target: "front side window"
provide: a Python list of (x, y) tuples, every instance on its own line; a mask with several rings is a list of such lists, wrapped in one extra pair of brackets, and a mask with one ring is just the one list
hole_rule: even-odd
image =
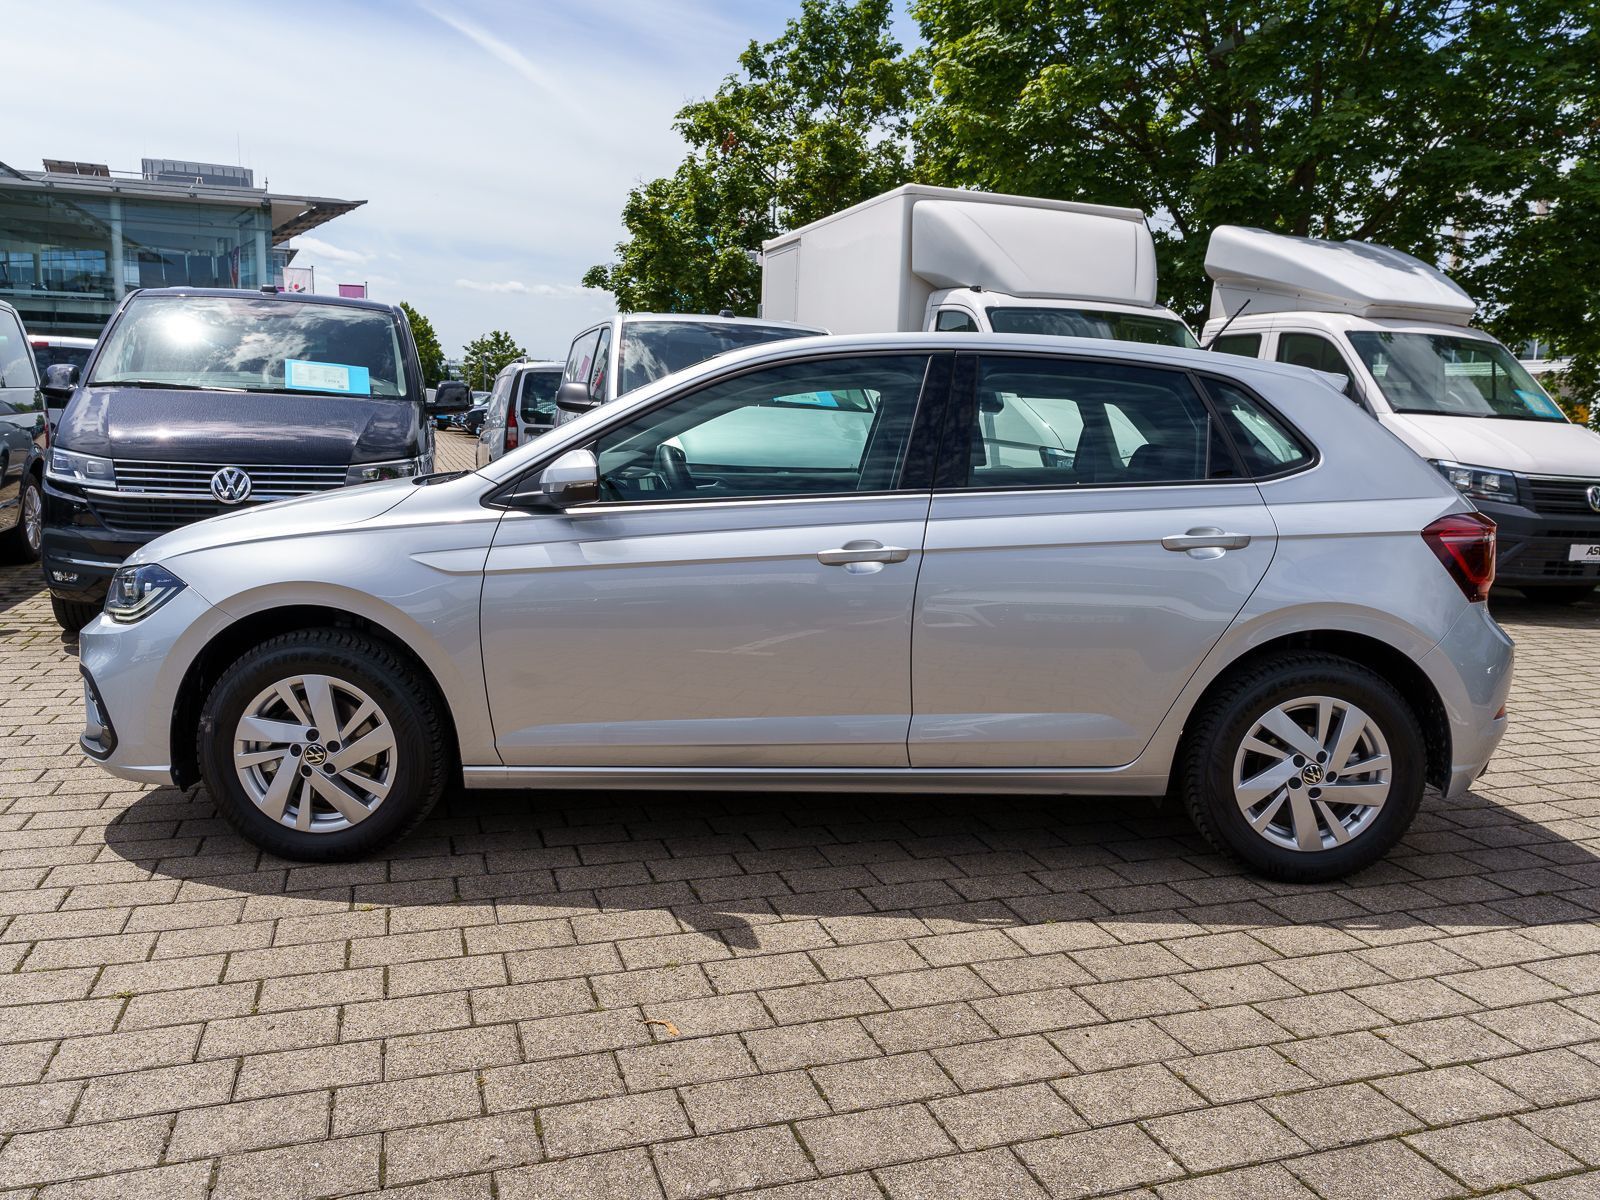
[(600, 328), (595, 328), (581, 334), (573, 341), (562, 377), (564, 382), (573, 382), (588, 383), (597, 345), (600, 335)]
[(145, 296), (134, 298), (108, 333), (89, 382), (94, 385), (118, 384), (208, 390), (399, 398), (409, 394), (396, 317), (378, 310), (285, 299), (202, 296)]
[(32, 390), (36, 385), (35, 368), (32, 348), (25, 337), (17, 319), (8, 312), (0, 310), (0, 388), (13, 389), (27, 388)]
[(554, 423), (556, 412), (555, 395), (562, 376), (554, 370), (526, 371), (522, 378), (519, 406), (520, 419), (523, 423), (546, 425)]
[(1274, 475), (1306, 465), (1312, 460), (1312, 453), (1289, 429), (1241, 388), (1224, 380), (1208, 378), (1205, 382), (1218, 412), (1248, 473), (1255, 476)]
[(666, 375), (735, 349), (816, 334), (822, 331), (790, 326), (728, 321), (667, 321), (629, 320), (624, 323), (621, 336), (620, 373), (618, 392), (620, 396)]
[(607, 326), (601, 329), (587, 381), (589, 397), (597, 403), (603, 403), (607, 398), (606, 394), (610, 361), (611, 327)]
[(1081, 337), (1193, 348), (1198, 344), (1181, 320), (1150, 315), (1083, 308), (1031, 307), (997, 307), (986, 309), (993, 332), (1068, 337)]
[(1287, 332), (1280, 334), (1276, 356), (1278, 362), (1307, 368), (1328, 373), (1349, 375), (1349, 368), (1339, 351), (1329, 339), (1317, 334)]
[(893, 489), (905, 453), (928, 360), (927, 355), (893, 355), (794, 363), (752, 371), (675, 399), (599, 436), (596, 445), (603, 500), (613, 502), (821, 495)]
[(967, 429), (965, 488), (1021, 488), (1186, 482), (1235, 477), (1237, 469), (1205, 405), (1184, 374), (1122, 364), (987, 357), (980, 364), (973, 418)]
[(1448, 335), (1362, 331), (1346, 334), (1392, 408), (1397, 412), (1516, 420), (1561, 422), (1566, 419), (1557, 404), (1536, 383), (1505, 347), (1487, 339)]

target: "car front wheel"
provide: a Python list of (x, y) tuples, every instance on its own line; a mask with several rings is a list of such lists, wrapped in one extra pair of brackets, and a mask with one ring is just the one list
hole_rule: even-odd
[(341, 861), (366, 856), (410, 832), (429, 812), (444, 790), (450, 759), (442, 718), (428, 686), (409, 663), (383, 642), (354, 631), (319, 629), (281, 635), (248, 652), (223, 673), (207, 699), (200, 722), (198, 751), (204, 780), (225, 819), (253, 844), (283, 858), (306, 861)]
[(1404, 698), (1383, 678), (1355, 662), (1333, 655), (1295, 654), (1273, 658), (1246, 669), (1211, 696), (1190, 735), (1181, 768), (1180, 787), (1192, 820), (1213, 846), (1240, 859), (1264, 875), (1287, 882), (1311, 882), (1344, 877), (1374, 863), (1392, 848), (1410, 825), (1420, 805), (1425, 779), (1425, 744), (1418, 720)]

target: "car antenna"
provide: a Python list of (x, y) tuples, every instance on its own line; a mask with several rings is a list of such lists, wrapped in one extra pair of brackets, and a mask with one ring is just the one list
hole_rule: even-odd
[(1242, 315), (1249, 306), (1253, 298), (1247, 298), (1234, 313), (1229, 316), (1215, 334), (1201, 346), (1201, 350), (1209, 350), (1222, 335), (1238, 316)]

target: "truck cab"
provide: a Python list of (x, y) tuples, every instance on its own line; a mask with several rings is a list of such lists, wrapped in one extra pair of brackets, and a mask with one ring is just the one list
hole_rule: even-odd
[(1193, 348), (1197, 343), (1180, 316), (1158, 303), (1154, 244), (1143, 213), (1136, 209), (908, 184), (764, 243), (762, 261), (762, 313), (765, 318), (823, 325), (836, 334), (921, 331), (1018, 333), (1123, 340)]
[(1498, 526), (1498, 581), (1545, 602), (1574, 603), (1600, 586), (1600, 434), (1573, 424), (1505, 346), (1470, 324), (1477, 303), (1443, 272), (1413, 257), (1377, 244), (1291, 237), (1226, 225), (1213, 232), (1205, 265), (1214, 287), (1203, 339), (1213, 351), (1298, 365), (1345, 378), (1345, 394), (1436, 468)]

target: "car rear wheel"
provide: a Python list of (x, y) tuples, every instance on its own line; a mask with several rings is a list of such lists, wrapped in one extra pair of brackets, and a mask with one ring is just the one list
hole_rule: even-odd
[(43, 524), (43, 497), (38, 478), (29, 472), (23, 477), (19, 498), (17, 525), (0, 537), (0, 554), (6, 562), (24, 563), (37, 561), (40, 555)]
[(365, 856), (407, 834), (428, 814), (444, 790), (450, 759), (442, 718), (429, 686), (407, 662), (382, 642), (355, 632), (322, 628), (278, 636), (247, 652), (224, 673), (206, 701), (200, 724), (198, 754), (203, 777), (224, 818), (252, 843), (280, 857), (305, 861), (340, 861)]
[(67, 600), (52, 595), (51, 604), (54, 617), (63, 630), (72, 633), (77, 633), (98, 615), (101, 610), (100, 606), (87, 602)]
[(1180, 788), (1193, 821), (1211, 844), (1270, 877), (1292, 883), (1340, 878), (1373, 864), (1392, 848), (1412, 822), (1420, 804), (1425, 778), (1425, 745), (1418, 719), (1402, 696), (1384, 679), (1357, 663), (1334, 655), (1294, 654), (1273, 658), (1248, 668), (1211, 695), (1186, 744), (1180, 776)]

